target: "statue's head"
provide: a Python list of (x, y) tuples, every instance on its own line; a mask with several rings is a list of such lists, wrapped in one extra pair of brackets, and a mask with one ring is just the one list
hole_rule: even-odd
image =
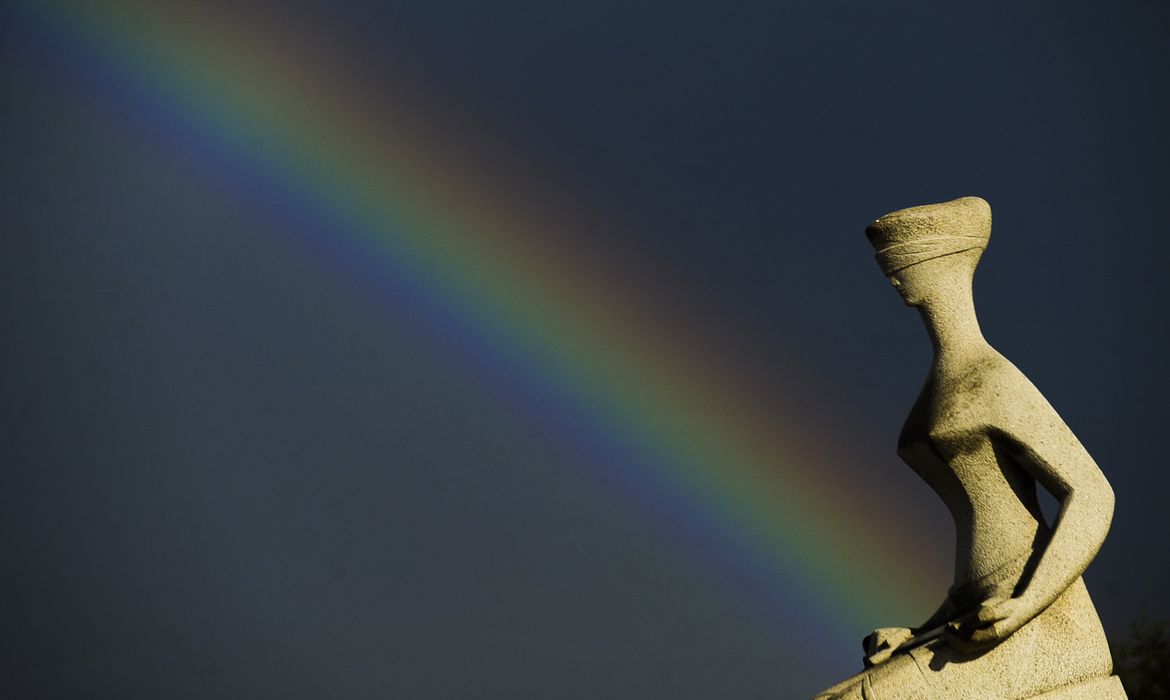
[(980, 257), (989, 240), (991, 227), (991, 212), (989, 204), (979, 197), (964, 197), (944, 203), (918, 206), (900, 210), (882, 216), (866, 228), (866, 235), (875, 249), (877, 262), (908, 305), (915, 306), (926, 303), (934, 294), (949, 293), (957, 282), (969, 285)]

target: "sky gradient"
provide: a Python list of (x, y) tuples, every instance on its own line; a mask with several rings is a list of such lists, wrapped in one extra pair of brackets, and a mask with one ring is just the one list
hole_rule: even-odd
[(944, 596), (954, 537), (943, 507), (893, 455), (893, 441), (924, 374), (930, 351), (921, 327), (877, 271), (861, 229), (886, 210), (977, 193), (992, 202), (996, 225), (975, 286), (986, 336), (1038, 385), (1100, 463), (1119, 495), (1114, 530), (1087, 579), (1111, 633), (1141, 615), (1165, 619), (1165, 474), (1150, 453), (1164, 419), (1166, 332), (1157, 196), (1167, 185), (1165, 13), (1152, 5), (1062, 6), (1060, 13), (902, 3), (878, 10), (829, 5), (652, 8), (635, 4), (433, 3), (184, 3), (14, 3), (2, 10), (5, 274), (6, 311), (3, 535), (14, 554), (6, 651), (16, 662), (9, 689), (41, 697), (802, 697), (855, 669), (857, 640), (875, 625), (918, 624)]

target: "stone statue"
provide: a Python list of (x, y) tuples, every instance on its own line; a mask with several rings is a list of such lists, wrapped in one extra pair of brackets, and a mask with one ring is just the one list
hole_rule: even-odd
[[(914, 207), (884, 215), (865, 229), (880, 266), (907, 305), (919, 308), (935, 351), (930, 371), (899, 438), (898, 455), (936, 491), (951, 512), (958, 533), (954, 583), (938, 610), (918, 628), (882, 628), (863, 639), (865, 671), (817, 695), (816, 700), (841, 699), (892, 700), (988, 699), (1109, 700), (1127, 697), (1115, 675), (1103, 629), (1081, 577), (1103, 542), (1111, 522), (1114, 500), (1111, 488), (1092, 458), (1042, 395), (1020, 371), (985, 341), (977, 321), (972, 296), (973, 273), (990, 236), (991, 212), (987, 202), (972, 196), (944, 203)], [(1060, 500), (1060, 513), (1053, 526), (1046, 523), (1037, 498), (1037, 482)]]

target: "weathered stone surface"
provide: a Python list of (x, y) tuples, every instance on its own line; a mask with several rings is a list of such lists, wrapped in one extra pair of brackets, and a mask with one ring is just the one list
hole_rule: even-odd
[[(885, 215), (865, 229), (880, 265), (908, 306), (919, 309), (935, 352), (925, 384), (899, 436), (898, 455), (936, 491), (953, 515), (957, 536), (954, 583), (936, 613), (917, 628), (883, 628), (863, 639), (865, 671), (816, 696), (817, 700), (835, 699), (896, 700), (1125, 698), (1124, 692), (1112, 673), (1112, 662), (1101, 624), (1081, 577), (1106, 537), (1113, 513), (1113, 492), (1099, 468), (1048, 402), (1020, 371), (985, 341), (977, 322), (972, 295), (973, 273), (990, 237), (991, 213), (988, 203), (974, 196), (943, 203), (909, 208)], [(1037, 497), (1038, 483), (1061, 502), (1060, 515), (1052, 526), (1045, 522)]]
[(1057, 689), (1039, 696), (1035, 696), (1034, 700), (1123, 700), (1127, 697), (1120, 681), (1116, 676), (1107, 678), (1096, 679)]

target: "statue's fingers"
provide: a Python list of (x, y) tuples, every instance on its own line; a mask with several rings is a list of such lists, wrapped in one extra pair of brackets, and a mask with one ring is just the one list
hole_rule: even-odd
[(948, 623), (949, 626), (957, 630), (962, 629), (966, 629), (981, 626), (980, 614), (982, 613), (982, 607), (971, 611), (963, 615)]
[(977, 649), (986, 645), (994, 640), (993, 634), (990, 629), (986, 629), (982, 630), (976, 630), (970, 635), (969, 642), (970, 648)]
[(969, 644), (971, 648), (976, 649), (985, 647), (999, 639), (999, 632), (992, 626), (973, 630), (969, 635)]
[(1018, 602), (1014, 599), (1007, 599), (994, 604), (987, 605), (979, 610), (979, 620), (983, 623), (988, 624), (998, 622), (1012, 617), (1016, 612), (1018, 608)]
[(977, 612), (976, 617), (976, 621), (983, 624), (992, 623), (1006, 617), (1006, 613), (1000, 605), (982, 606)]
[(896, 650), (900, 648), (915, 637), (910, 630), (905, 630), (894, 638), (890, 640), (890, 646), (892, 650)]

